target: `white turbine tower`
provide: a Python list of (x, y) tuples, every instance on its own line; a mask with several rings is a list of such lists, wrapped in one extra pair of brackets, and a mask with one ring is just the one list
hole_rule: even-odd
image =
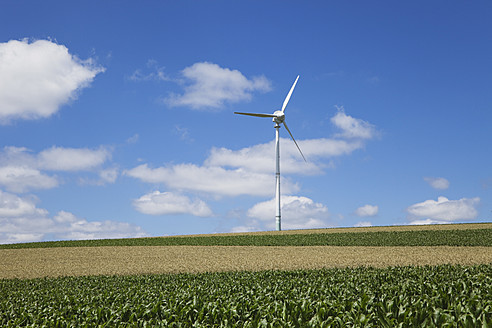
[(275, 122), (276, 136), (275, 153), (276, 151), (276, 230), (279, 231), (281, 230), (281, 213), (280, 190), (280, 161), (279, 138), (279, 132), (280, 124), (283, 123), (287, 131), (291, 137), (298, 149), (305, 162), (306, 160), (301, 150), (288, 127), (285, 122), (285, 109), (288, 103), (299, 78), (298, 75), (285, 99), (282, 106), (281, 110), (277, 110), (272, 114), (252, 113), (234, 112), (234, 114), (246, 115), (250, 116), (261, 117), (269, 117), (273, 118), (273, 122)]

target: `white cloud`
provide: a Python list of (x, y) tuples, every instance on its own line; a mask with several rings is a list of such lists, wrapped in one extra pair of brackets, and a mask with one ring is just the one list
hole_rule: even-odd
[[(268, 196), (272, 195), (274, 191), (271, 175), (256, 173), (240, 169), (233, 170), (229, 170), (219, 167), (198, 166), (193, 164), (180, 164), (167, 167), (149, 168), (147, 164), (143, 164), (125, 172), (126, 175), (136, 178), (149, 183), (162, 183), (172, 190), (184, 190), (205, 193), (210, 193), (217, 196), (237, 196), (241, 195)], [(292, 184), (286, 179), (284, 185), (285, 190), (298, 190), (297, 186)]]
[(60, 211), (54, 219), (53, 221), (58, 222), (55, 232), (56, 239), (80, 240), (87, 239), (97, 239), (120, 238), (135, 238), (148, 236), (142, 229), (141, 227), (124, 222), (120, 222), (107, 220), (103, 221), (88, 221), (85, 219), (78, 218), (70, 212)]
[(49, 117), (59, 110), (60, 106), (77, 97), (77, 92), (83, 88), (88, 87), (97, 74), (103, 72), (103, 68), (95, 66), (91, 59), (83, 61), (68, 52), (66, 47), (47, 40), (39, 40), (31, 43), (25, 39), (20, 41), (12, 40), (5, 43), (0, 43), (0, 123), (7, 123), (15, 119), (35, 119)]
[[(235, 168), (242, 168), (248, 171), (263, 173), (272, 172), (275, 166), (274, 151), (274, 145), (273, 141), (268, 143), (260, 144), (240, 149), (236, 151), (225, 148), (212, 148), (209, 156), (205, 161), (205, 165), (210, 166), (215, 166)], [(281, 155), (282, 160), (282, 164), (284, 164), (284, 156)], [(282, 171), (285, 172), (286, 168), (282, 165)], [(282, 139), (282, 145), (286, 139)]]
[(408, 224), (413, 225), (424, 225), (441, 224), (447, 224), (450, 222), (448, 221), (441, 220), (425, 219), (416, 219), (418, 220), (413, 220)]
[(33, 156), (31, 151), (25, 147), (5, 146), (1, 152), (0, 150), (0, 165), (7, 166), (23, 166), (27, 167), (36, 168), (37, 166), (36, 160), (35, 156)]
[[(316, 203), (309, 198), (300, 196), (292, 196), (282, 195), (281, 202), (282, 228), (285, 229), (300, 229), (323, 228), (328, 226), (327, 220), (330, 218), (330, 214), (326, 206), (320, 203)], [(261, 220), (267, 228), (274, 229), (275, 225), (275, 198), (267, 201), (258, 203), (248, 210), (247, 214), (249, 217)]]
[(53, 147), (40, 152), (37, 157), (38, 163), (38, 168), (47, 170), (58, 171), (75, 171), (88, 170), (103, 164), (110, 156), (110, 151), (102, 147), (95, 150), (84, 148), (73, 148)]
[(369, 221), (360, 221), (353, 226), (355, 227), (371, 227), (372, 225), (373, 224)]
[(249, 101), (252, 97), (254, 91), (266, 92), (271, 89), (270, 82), (263, 76), (248, 79), (239, 71), (220, 67), (219, 65), (207, 62), (198, 62), (189, 67), (185, 68), (182, 72), (186, 85), (183, 94), (179, 95), (173, 94), (166, 98), (166, 102), (172, 106), (188, 106), (193, 109), (201, 109), (212, 108), (217, 109), (223, 107), (225, 102), (235, 103), (241, 101)]
[[(22, 243), (38, 241), (42, 241), (43, 234), (41, 233), (14, 233), (2, 234), (0, 231), (0, 244)], [(0, 219), (0, 223), (2, 221), (1, 217)]]
[(357, 209), (355, 212), (356, 215), (360, 217), (371, 217), (377, 215), (379, 210), (378, 206), (374, 205), (370, 205), (368, 204), (358, 208)]
[(43, 216), (47, 214), (46, 210), (36, 208), (34, 199), (24, 198), (24, 199), (10, 193), (4, 192), (0, 190), (0, 217), (4, 218), (9, 217), (14, 217), (27, 216), (32, 215)]
[(157, 191), (144, 195), (133, 201), (133, 205), (137, 211), (145, 214), (156, 215), (186, 214), (190, 214), (195, 216), (206, 217), (211, 216), (212, 212), (205, 202), (199, 199), (192, 200), (186, 196), (169, 192), (162, 192)]
[(24, 147), (6, 146), (0, 154), (0, 165), (25, 166), (41, 170), (58, 171), (78, 171), (91, 170), (103, 164), (111, 158), (111, 151), (106, 147), (99, 147), (98, 149), (80, 148), (53, 147), (43, 150), (37, 154)]
[(68, 224), (76, 222), (78, 220), (75, 215), (69, 212), (63, 211), (61, 211), (53, 218), (55, 222), (60, 223), (68, 223)]
[(61, 211), (51, 219), (47, 210), (43, 209), (37, 208), (34, 199), (27, 197), (22, 197), (9, 193), (0, 191), (0, 244), (22, 242), (28, 242), (48, 240), (71, 239), (93, 239), (110, 238), (143, 237), (147, 235), (140, 227), (127, 223), (112, 221), (88, 221), (85, 219), (78, 218), (70, 212)]
[(6, 190), (14, 192), (25, 192), (29, 190), (40, 189), (50, 189), (58, 186), (60, 182), (56, 176), (50, 176), (45, 174), (41, 170), (65, 172), (86, 171), (99, 171), (99, 179), (97, 184), (112, 183), (116, 180), (118, 173), (118, 169), (102, 169), (101, 167), (111, 156), (111, 151), (104, 147), (97, 149), (52, 147), (35, 154), (26, 148), (22, 147), (4, 147), (3, 152), (0, 152), (0, 186), (4, 186)]
[(51, 177), (40, 172), (39, 170), (22, 166), (4, 166), (0, 168), (0, 186), (4, 187), (9, 191), (22, 193), (29, 190), (38, 189), (50, 189), (56, 187), (59, 183), (56, 177)]
[(232, 228), (230, 232), (235, 233), (246, 232), (250, 232), (259, 231), (258, 226), (250, 225), (245, 225), (241, 226), (237, 226)]
[[(326, 166), (326, 162), (321, 159), (335, 157), (348, 154), (363, 147), (363, 143), (356, 141), (349, 141), (323, 138), (297, 141), (304, 154), (310, 160), (306, 163), (301, 157), (298, 150), (291, 139), (281, 138), (280, 142), (281, 160), (281, 167), (282, 173), (290, 174), (292, 173), (305, 175), (320, 174)], [(236, 151), (225, 148), (213, 148), (208, 158), (206, 159), (205, 164), (211, 166), (222, 166), (240, 168), (250, 171), (265, 173), (271, 173), (275, 167), (275, 148), (274, 141), (245, 148)]]
[(374, 138), (377, 134), (375, 127), (371, 124), (365, 121), (353, 117), (345, 114), (343, 107), (339, 107), (336, 115), (331, 118), (331, 122), (336, 126), (342, 130), (342, 133), (335, 136), (351, 139), (353, 138), (366, 139), (370, 139)]
[(448, 180), (444, 178), (440, 177), (424, 177), (424, 180), (429, 183), (430, 186), (435, 189), (443, 190), (448, 189), (450, 184)]
[(460, 220), (475, 219), (478, 214), (476, 207), (480, 203), (480, 198), (477, 197), (473, 198), (463, 198), (459, 200), (449, 200), (448, 198), (440, 196), (437, 201), (431, 200), (427, 200), (423, 202), (412, 205), (407, 208), (407, 212), (415, 219), (410, 224), (423, 224), (420, 222), (441, 223), (445, 223)]

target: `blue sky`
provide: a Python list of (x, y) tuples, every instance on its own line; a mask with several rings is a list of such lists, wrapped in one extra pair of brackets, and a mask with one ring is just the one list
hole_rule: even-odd
[(270, 119), (233, 115), (233, 111), (270, 113), (279, 109), (297, 75), (301, 76), (286, 110), (287, 123), (307, 159), (305, 164), (285, 130), (281, 128), (282, 218), (285, 229), (326, 227), (490, 221), (492, 217), (491, 130), (492, 112), (492, 3), (488, 1), (461, 2), (457, 1), (315, 1), (309, 2), (287, 1), (86, 1), (77, 3), (62, 1), (6, 1), (0, 5), (0, 243), (47, 240), (130, 237), (241, 231), (271, 230), (275, 228), (274, 126)]

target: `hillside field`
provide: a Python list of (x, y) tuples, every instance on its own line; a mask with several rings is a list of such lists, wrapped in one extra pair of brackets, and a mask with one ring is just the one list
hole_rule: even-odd
[(76, 241), (0, 245), (0, 327), (38, 326), (57, 327), (142, 327), (147, 326), (186, 327), (396, 327), (448, 326), (453, 327), (492, 327), (492, 223), (437, 226), (356, 228), (164, 237), (154, 238)]

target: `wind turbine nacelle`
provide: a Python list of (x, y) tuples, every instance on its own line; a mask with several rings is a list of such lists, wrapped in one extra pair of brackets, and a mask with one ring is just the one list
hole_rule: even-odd
[(272, 114), (276, 116), (271, 120), (274, 122), (278, 124), (283, 123), (285, 118), (285, 114), (280, 110), (278, 110), (276, 111)]

